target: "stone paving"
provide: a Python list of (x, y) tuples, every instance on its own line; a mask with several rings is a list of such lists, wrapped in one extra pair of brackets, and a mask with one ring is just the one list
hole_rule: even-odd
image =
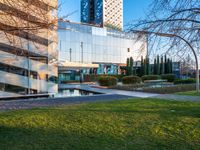
[(72, 97), (54, 98), (43, 99), (25, 100), (1, 101), (0, 102), (0, 111), (14, 110), (23, 109), (27, 109), (44, 107), (53, 106), (57, 106), (69, 104), (76, 104), (88, 102), (98, 102), (105, 101), (120, 100), (132, 98), (134, 98), (135, 97), (121, 95), (113, 94), (103, 94), (99, 95), (90, 96)]
[(56, 106), (64, 105), (69, 104), (75, 104), (89, 102), (96, 102), (107, 101), (120, 100), (132, 98), (146, 98), (163, 99), (167, 100), (186, 101), (191, 101), (200, 102), (200, 97), (196, 96), (184, 96), (180, 95), (164, 94), (155, 94), (140, 92), (131, 91), (127, 91), (111, 89), (107, 89), (95, 88), (89, 85), (88, 85), (82, 84), (84, 85), (64, 85), (60, 87), (61, 89), (72, 88), (87, 90), (93, 92), (103, 93), (104, 94), (90, 96), (72, 97), (52, 98), (45, 99), (23, 100), (4, 101), (0, 101), (0, 111), (14, 110), (23, 109), (28, 109), (41, 107)]
[(96, 88), (90, 85), (84, 84), (80, 85), (80, 84), (69, 85), (71, 84), (67, 85), (66, 84), (64, 85), (60, 85), (59, 89), (60, 88), (61, 89), (65, 89), (74, 88), (84, 90), (100, 93), (111, 94), (115, 94), (129, 96), (141, 98), (146, 98), (159, 96), (161, 94), (155, 94), (142, 92), (130, 91), (118, 90), (114, 89), (110, 89)]

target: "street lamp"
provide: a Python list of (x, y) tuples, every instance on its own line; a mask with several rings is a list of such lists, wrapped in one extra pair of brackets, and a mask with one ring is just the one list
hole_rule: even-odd
[(196, 52), (190, 43), (186, 40), (180, 36), (178, 35), (165, 33), (161, 33), (157, 32), (159, 33), (155, 32), (147, 31), (131, 30), (134, 32), (144, 34), (153, 34), (163, 37), (170, 37), (168, 38), (176, 37), (180, 39), (186, 43), (190, 48), (192, 51), (195, 58), (196, 64), (196, 90), (198, 94), (200, 90), (199, 87), (199, 68), (198, 64), (199, 66), (197, 54)]
[(71, 47), (69, 51), (70, 53), (70, 63), (72, 60), (72, 51)]

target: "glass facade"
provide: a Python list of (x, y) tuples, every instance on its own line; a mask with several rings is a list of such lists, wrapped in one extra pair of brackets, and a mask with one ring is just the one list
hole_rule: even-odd
[[(81, 74), (121, 74), (120, 66), (125, 66), (126, 64), (127, 58), (133, 57), (134, 61), (139, 61), (141, 58), (141, 56), (145, 56), (147, 51), (147, 46), (146, 37), (144, 36), (138, 40), (138, 35), (132, 33), (128, 33), (109, 29), (86, 25), (84, 24), (59, 21), (58, 40), (59, 57), (60, 66), (59, 73), (59, 77), (62, 81), (67, 80), (80, 80), (77, 76), (81, 76)], [(97, 67), (91, 66), (97, 63)], [(64, 65), (62, 65), (62, 62), (65, 62)]]
[(79, 24), (67, 22), (59, 22), (59, 26), (60, 28), (58, 32), (59, 40), (58, 39), (59, 45), (59, 60), (62, 61), (76, 62), (80, 63), (103, 64), (116, 64), (121, 65), (119, 64), (125, 65), (128, 57), (133, 57), (135, 61), (140, 60), (141, 55), (146, 55), (146, 51), (147, 47), (146, 38), (144, 38), (138, 41), (137, 39), (137, 35), (130, 33), (128, 33), (117, 31), (91, 26)]

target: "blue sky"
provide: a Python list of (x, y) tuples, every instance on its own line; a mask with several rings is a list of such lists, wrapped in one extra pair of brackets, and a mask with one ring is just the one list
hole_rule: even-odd
[[(147, 13), (148, 6), (151, 4), (152, 0), (124, 0), (124, 25), (125, 25), (129, 22), (133, 20), (144, 19), (145, 17), (145, 13)], [(77, 11), (77, 12), (71, 15), (71, 16), (67, 19), (72, 21), (79, 22), (80, 20), (80, 0), (58, 0), (62, 3), (61, 8), (59, 14), (60, 16), (64, 16), (72, 12)]]

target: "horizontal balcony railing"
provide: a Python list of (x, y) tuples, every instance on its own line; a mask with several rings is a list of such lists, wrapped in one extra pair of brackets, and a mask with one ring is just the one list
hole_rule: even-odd
[(20, 94), (12, 93), (10, 92), (0, 91), (0, 98), (7, 97), (11, 97), (20, 96)]
[[(6, 64), (13, 66), (20, 67), (18, 68), (23, 68), (27, 70), (34, 71), (36, 72), (45, 74), (49, 75), (58, 76), (57, 73), (57, 67), (54, 67), (54, 66), (39, 62), (40, 61), (35, 61), (27, 58), (25, 57), (17, 56), (13, 54), (8, 53), (3, 51), (2, 52), (0, 47), (0, 62)], [(40, 59), (40, 57), (36, 57), (35, 59)]]
[(3, 83), (17, 86), (29, 89), (36, 90), (39, 92), (37, 93), (46, 93), (50, 91), (50, 90), (53, 91), (53, 89), (56, 90), (57, 84), (52, 83), (42, 80), (37, 79), (33, 79), (23, 76), (10, 73), (2, 71), (0, 71), (0, 82)]

